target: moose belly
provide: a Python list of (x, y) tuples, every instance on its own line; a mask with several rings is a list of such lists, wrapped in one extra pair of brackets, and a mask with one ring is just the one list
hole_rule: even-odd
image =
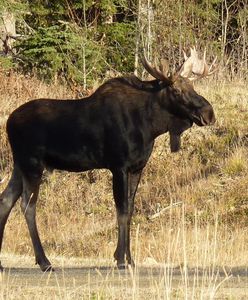
[(86, 171), (92, 169), (99, 168), (103, 168), (104, 166), (104, 162), (100, 153), (97, 154), (93, 152), (85, 151), (86, 152), (82, 151), (80, 152), (76, 152), (62, 153), (64, 154), (58, 153), (47, 153), (45, 157), (44, 158), (44, 164), (46, 168), (62, 170), (74, 172), (79, 172)]

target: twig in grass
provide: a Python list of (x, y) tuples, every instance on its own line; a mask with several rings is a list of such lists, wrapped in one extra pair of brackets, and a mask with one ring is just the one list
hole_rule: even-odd
[(225, 277), (222, 281), (217, 284), (217, 286), (215, 286), (210, 296), (210, 299), (214, 299), (216, 296), (216, 294), (221, 285), (226, 281), (233, 277), (232, 275)]
[(2, 180), (0, 177), (0, 184), (4, 183), (5, 179), (6, 181), (7, 176), (5, 176)]
[(156, 218), (161, 216), (164, 212), (174, 207), (176, 207), (182, 205), (183, 202), (181, 201), (179, 202), (177, 202), (170, 205), (162, 209), (158, 212), (150, 216), (148, 216), (148, 220), (152, 220)]

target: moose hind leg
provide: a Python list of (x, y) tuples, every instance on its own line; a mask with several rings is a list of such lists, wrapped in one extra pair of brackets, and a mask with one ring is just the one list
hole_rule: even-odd
[[(22, 177), (20, 172), (18, 168), (14, 166), (14, 169), (12, 173), (12, 175), (7, 186), (4, 191), (0, 194), (0, 252), (1, 250), (5, 225), (6, 223), (11, 210), (20, 196), (22, 192)], [(2, 270), (3, 269), (0, 261), (0, 270)]]
[(34, 177), (30, 180), (24, 179), (23, 184), (23, 192), (22, 197), (21, 208), (26, 220), (31, 238), (34, 250), (36, 262), (40, 267), (43, 272), (53, 270), (51, 264), (47, 258), (41, 243), (37, 227), (36, 220), (36, 204), (38, 196), (40, 183), (41, 179), (41, 175), (38, 177)]

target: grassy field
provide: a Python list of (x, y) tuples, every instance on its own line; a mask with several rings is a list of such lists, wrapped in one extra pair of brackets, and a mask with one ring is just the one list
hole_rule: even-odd
[[(164, 272), (158, 281), (151, 279), (153, 284), (151, 299), (215, 299), (223, 280), (228, 282), (233, 270), (240, 268), (247, 271), (248, 245), (248, 89), (246, 84), (241, 82), (219, 82), (203, 80), (194, 88), (211, 102), (216, 112), (217, 122), (214, 126), (201, 128), (194, 126), (183, 135), (182, 150), (175, 154), (170, 154), (168, 135), (163, 135), (157, 139), (153, 153), (144, 171), (137, 195), (132, 230), (132, 246), (137, 266), (163, 266)], [(115, 265), (112, 258), (116, 243), (116, 220), (114, 203), (112, 199), (111, 174), (106, 169), (76, 174), (56, 171), (51, 174), (45, 173), (37, 209), (37, 219), (42, 241), (48, 255), (54, 258), (56, 268), (56, 257), (63, 257), (65, 261), (73, 257), (77, 257), (92, 265), (92, 261), (105, 262), (111, 266)], [(0, 176), (3, 182), (0, 187), (2, 191), (11, 173), (11, 156), (5, 131), (5, 121), (10, 112), (21, 104), (31, 99), (44, 97), (55, 98), (68, 98), (77, 96), (72, 92), (59, 85), (48, 86), (35, 79), (21, 76), (0, 74)], [(3, 247), (3, 251), (7, 258), (4, 266), (12, 265), (10, 256), (18, 255), (33, 256), (33, 251), (25, 222), (18, 204), (12, 212), (6, 227)], [(89, 290), (86, 299), (120, 299), (113, 291), (116, 287), (107, 282), (99, 292), (99, 288)], [(143, 291), (136, 283), (126, 296), (132, 299), (142, 299)], [(172, 283), (175, 269), (179, 269), (182, 278), (180, 287), (176, 288)], [(0, 282), (0, 298), (6, 298), (8, 287), (3, 278)], [(60, 294), (58, 289), (54, 292), (55, 298), (74, 298), (65, 293)], [(224, 299), (237, 299), (227, 292)], [(186, 270), (196, 270), (193, 277)], [(218, 270), (227, 275), (221, 277)], [(132, 278), (140, 279), (139, 275)], [(202, 280), (196, 280), (198, 275)]]

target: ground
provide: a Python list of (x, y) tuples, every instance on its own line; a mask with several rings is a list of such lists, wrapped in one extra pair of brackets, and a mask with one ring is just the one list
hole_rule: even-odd
[(62, 257), (52, 258), (56, 269), (55, 272), (42, 273), (38, 267), (33, 265), (33, 257), (3, 255), (3, 261), (6, 268), (0, 276), (0, 299), (29, 299), (34, 297), (36, 299), (243, 299), (247, 299), (248, 291), (248, 268), (231, 268), (227, 267), (204, 268), (186, 268), (182, 266), (169, 266), (164, 264), (158, 264), (151, 259), (142, 264), (138, 265), (134, 270), (129, 269), (125, 270), (117, 270), (112, 261), (93, 261), (71, 258)]

